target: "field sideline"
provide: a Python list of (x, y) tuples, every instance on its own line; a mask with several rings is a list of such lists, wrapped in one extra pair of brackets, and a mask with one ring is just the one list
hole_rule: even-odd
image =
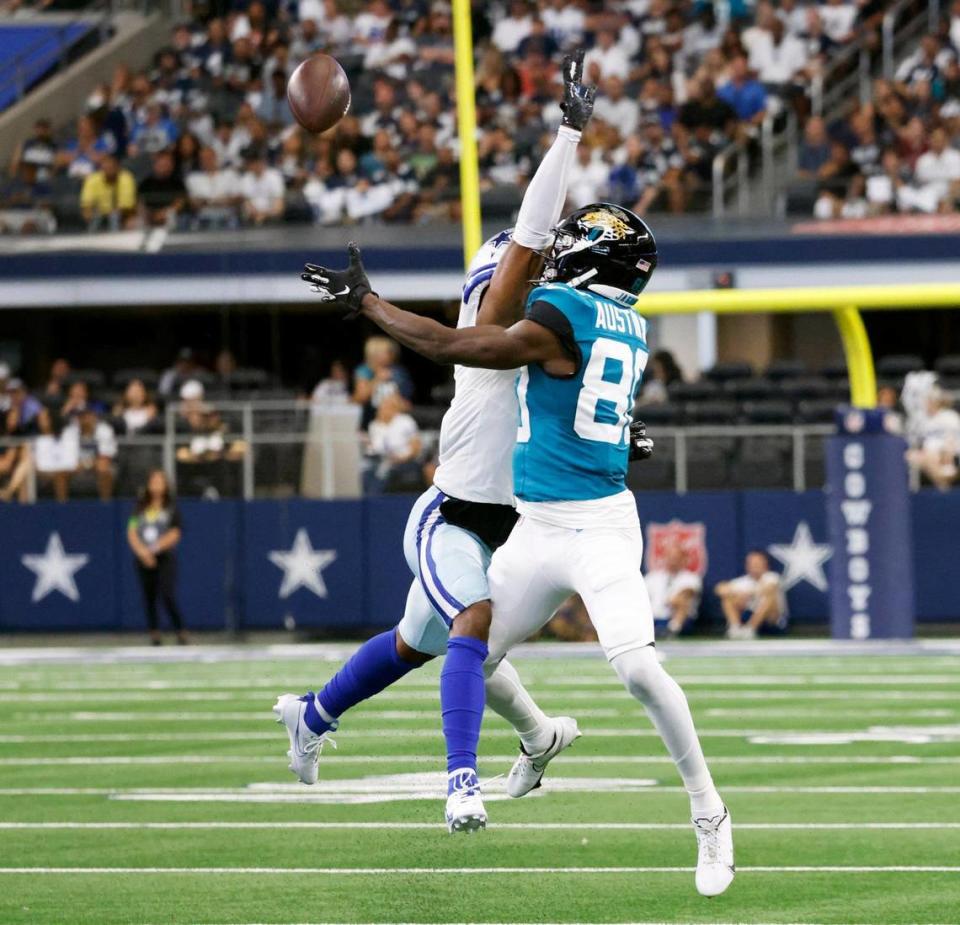
[(430, 665), (348, 716), (322, 759), (320, 784), (304, 788), (286, 771), (284, 730), (270, 722), (274, 694), (320, 686), (350, 647), (0, 650), (0, 922), (4, 925), (183, 925), (345, 925), (349, 923), (766, 923), (770, 925), (957, 925), (960, 921), (960, 647), (946, 642), (908, 646), (836, 646), (818, 643), (733, 645), (667, 645), (667, 667), (686, 689), (718, 785), (733, 814), (739, 874), (727, 895), (706, 901), (693, 888), (695, 844), (679, 779), (647, 719), (590, 646), (526, 646), (514, 663), (548, 712), (577, 715), (585, 737), (552, 766), (544, 790), (517, 802), (502, 792), (516, 744), (509, 728), (488, 712), (481, 746), (491, 828), (473, 837), (449, 837), (442, 826), (442, 745), (437, 698), (438, 665)]

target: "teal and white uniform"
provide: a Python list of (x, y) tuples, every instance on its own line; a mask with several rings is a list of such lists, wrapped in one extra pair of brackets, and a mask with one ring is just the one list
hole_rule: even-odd
[(577, 364), (576, 372), (565, 378), (550, 375), (540, 364), (523, 369), (518, 381), (519, 421), (514, 460), (514, 489), (522, 518), (505, 545), (495, 553), (488, 573), (494, 612), (490, 643), (491, 660), (499, 659), (513, 645), (536, 632), (570, 593), (581, 594), (608, 658), (653, 642), (653, 623), (649, 599), (641, 576), (642, 537), (634, 496), (626, 489), (631, 413), (648, 357), (646, 321), (631, 307), (600, 292), (575, 289), (562, 283), (536, 287), (527, 301), (527, 318), (552, 330)]

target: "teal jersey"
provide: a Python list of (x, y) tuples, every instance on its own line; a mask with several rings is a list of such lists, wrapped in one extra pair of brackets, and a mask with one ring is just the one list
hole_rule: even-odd
[(629, 458), (629, 428), (632, 410), (648, 356), (646, 339), (647, 323), (635, 310), (605, 297), (557, 283), (535, 287), (527, 302), (527, 317), (553, 330), (579, 365), (571, 377), (550, 376), (539, 364), (526, 367), (518, 378), (519, 425), (514, 457), (514, 489), (518, 499), (531, 502), (589, 500), (611, 496), (624, 490)]

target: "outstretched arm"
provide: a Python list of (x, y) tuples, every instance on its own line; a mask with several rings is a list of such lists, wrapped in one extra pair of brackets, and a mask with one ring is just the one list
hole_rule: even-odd
[(513, 369), (532, 363), (570, 363), (557, 337), (545, 327), (528, 320), (523, 320), (506, 329), (496, 325), (482, 325), (460, 329), (450, 328), (436, 321), (405, 311), (369, 292), (362, 300), (360, 313), (375, 323), (395, 340), (437, 363), (454, 364), (492, 369)]

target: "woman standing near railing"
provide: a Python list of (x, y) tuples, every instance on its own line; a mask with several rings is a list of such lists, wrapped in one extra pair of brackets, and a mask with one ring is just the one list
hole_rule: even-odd
[(158, 605), (162, 600), (180, 644), (186, 644), (188, 640), (183, 624), (182, 616), (176, 600), (176, 549), (182, 537), (181, 521), (165, 472), (158, 469), (150, 472), (145, 486), (140, 493), (135, 510), (129, 521), (127, 533), (128, 542), (135, 556), (138, 575), (143, 591), (150, 638), (153, 645), (163, 644), (159, 626)]

